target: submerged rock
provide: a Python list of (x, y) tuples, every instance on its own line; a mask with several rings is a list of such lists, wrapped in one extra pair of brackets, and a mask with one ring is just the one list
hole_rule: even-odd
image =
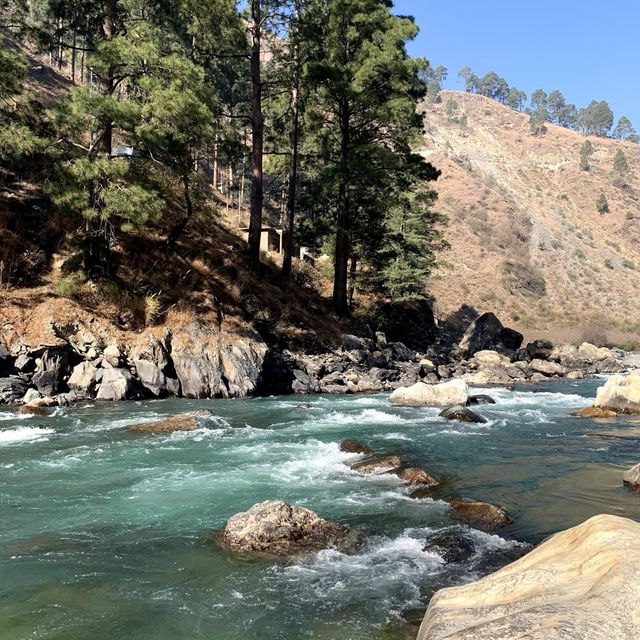
[(440, 533), (429, 539), (422, 551), (437, 554), (443, 559), (445, 563), (459, 562), (467, 559), (475, 553), (475, 544), (470, 538), (456, 533)]
[(483, 394), (475, 395), (469, 397), (467, 402), (467, 406), (481, 405), (492, 404), (496, 404), (496, 402), (491, 396)]
[(281, 501), (269, 500), (252, 506), (248, 511), (236, 514), (229, 519), (222, 534), (222, 543), (232, 551), (283, 556), (293, 555), (302, 552), (331, 547), (338, 547), (348, 542), (349, 538), (353, 536), (353, 532), (345, 526), (321, 518), (311, 510)]
[(606, 381), (605, 385), (597, 390), (596, 398), (594, 403), (594, 407), (601, 408), (613, 411), (617, 414), (640, 414), (640, 372), (635, 371), (627, 376), (616, 375), (612, 376)]
[(393, 392), (389, 399), (390, 403), (395, 405), (416, 406), (453, 406), (466, 404), (468, 397), (468, 387), (465, 381), (460, 379), (456, 379), (440, 384), (430, 385), (423, 382), (419, 382), (409, 387), (401, 387)]
[(635, 490), (640, 489), (640, 464), (638, 464), (623, 473), (623, 484)]
[(340, 451), (345, 453), (362, 454), (372, 454), (373, 450), (368, 446), (361, 443), (355, 440), (347, 439), (341, 442), (339, 446)]
[(137, 432), (152, 433), (169, 433), (179, 431), (192, 431), (197, 429), (201, 426), (199, 418), (212, 416), (212, 413), (207, 410), (196, 410), (194, 411), (177, 415), (157, 421), (133, 425), (128, 426), (128, 430)]
[(350, 464), (350, 469), (362, 475), (368, 475), (389, 473), (399, 469), (406, 463), (398, 456), (393, 455), (389, 456), (383, 456), (357, 462), (351, 465)]
[(538, 640), (627, 640), (640, 637), (640, 524), (628, 519), (607, 515), (598, 515), (578, 526), (556, 534), (519, 560), (480, 580), (457, 587), (442, 589), (432, 598), (418, 635), (418, 640), (511, 640), (518, 638)]
[(483, 502), (463, 499), (453, 499), (449, 503), (454, 512), (454, 516), (458, 519), (472, 526), (487, 530), (493, 530), (507, 525), (511, 523), (512, 519), (502, 507)]
[(485, 418), (477, 414), (465, 406), (455, 406), (446, 409), (439, 413), (439, 416), (449, 420), (454, 420), (469, 423), (486, 423), (487, 421)]
[(598, 407), (592, 407), (583, 408), (571, 413), (572, 416), (591, 418), (608, 418), (615, 417), (618, 415), (615, 411)]

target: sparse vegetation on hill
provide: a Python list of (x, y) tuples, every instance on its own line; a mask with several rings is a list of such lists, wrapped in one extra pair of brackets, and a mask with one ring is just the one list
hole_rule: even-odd
[[(429, 288), (437, 302), (436, 315), (443, 319), (458, 309), (463, 301), (478, 311), (494, 311), (527, 335), (544, 333), (554, 339), (580, 340), (583, 327), (596, 323), (606, 326), (610, 341), (636, 340), (640, 330), (637, 320), (640, 304), (635, 296), (628, 294), (637, 287), (634, 271), (622, 265), (640, 263), (640, 231), (635, 223), (640, 204), (637, 194), (640, 187), (640, 147), (629, 142), (598, 138), (594, 145), (581, 134), (546, 122), (546, 135), (530, 136), (529, 117), (477, 94), (441, 91), (441, 101), (426, 113), (424, 155), (443, 172), (438, 185), (440, 210), (451, 219), (445, 237), (450, 242), (449, 269), (439, 271)], [(611, 169), (620, 150), (629, 166), (622, 186), (617, 181)], [(450, 100), (457, 104), (456, 117), (466, 116), (467, 125), (463, 127), (448, 117), (446, 106)], [(602, 216), (595, 207), (601, 192), (605, 195), (610, 213)]]

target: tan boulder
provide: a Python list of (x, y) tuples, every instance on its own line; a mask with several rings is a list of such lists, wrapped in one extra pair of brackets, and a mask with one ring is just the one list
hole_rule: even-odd
[(399, 456), (391, 455), (367, 459), (350, 465), (350, 469), (362, 475), (384, 474), (398, 469), (403, 466), (404, 462)]
[(158, 421), (131, 425), (128, 428), (129, 431), (148, 433), (169, 433), (179, 431), (192, 431), (201, 427), (199, 418), (211, 416), (211, 412), (207, 410), (197, 410), (194, 411), (169, 417)]
[(633, 489), (640, 489), (640, 464), (638, 464), (623, 473), (623, 484), (632, 488)]
[(465, 405), (468, 399), (468, 387), (466, 382), (461, 379), (455, 379), (448, 382), (432, 385), (427, 384), (420, 382), (408, 387), (401, 387), (393, 392), (389, 398), (390, 404), (405, 406), (439, 406), (444, 407), (448, 406)]
[(555, 535), (519, 560), (480, 580), (461, 586), (439, 590), (433, 597), (419, 631), (418, 640), (513, 640), (517, 638), (532, 640), (627, 640), (640, 637), (640, 524), (628, 519), (609, 515), (598, 515), (580, 525)]
[(570, 414), (573, 416), (591, 418), (609, 418), (617, 416), (616, 412), (612, 410), (598, 407), (591, 406), (580, 409)]
[(634, 371), (627, 376), (617, 375), (611, 376), (606, 382), (604, 386), (600, 387), (597, 391), (594, 407), (602, 408), (614, 411), (618, 414), (629, 414), (634, 415), (640, 413), (640, 373)]
[(311, 510), (279, 501), (267, 500), (254, 506), (246, 512), (239, 513), (229, 518), (222, 535), (222, 541), (231, 551), (284, 556), (317, 549), (339, 546), (353, 534), (347, 527), (321, 518)]
[(482, 350), (477, 352), (476, 352), (470, 360), (470, 362), (481, 366), (488, 365), (510, 365), (511, 359), (493, 350)]
[(423, 469), (412, 467), (404, 469), (399, 475), (399, 478), (406, 484), (410, 486), (415, 486), (419, 485), (426, 486), (436, 486), (440, 484), (439, 480), (431, 475)]

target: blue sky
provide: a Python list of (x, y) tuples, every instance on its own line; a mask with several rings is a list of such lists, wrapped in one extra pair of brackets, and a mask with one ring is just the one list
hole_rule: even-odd
[(526, 3), (515, 0), (395, 0), (395, 14), (414, 16), (421, 30), (416, 40), (408, 45), (411, 55), (427, 57), (434, 66), (441, 64), (449, 69), (447, 88), (460, 89), (458, 70), (468, 64), (478, 76), (493, 70), (514, 86), (530, 95), (536, 88), (559, 89), (568, 101), (581, 108), (593, 100), (607, 100), (617, 118), (626, 114), (640, 133), (640, 86), (637, 79), (640, 71), (640, 0), (612, 0), (605, 2), (590, 0), (538, 0)]

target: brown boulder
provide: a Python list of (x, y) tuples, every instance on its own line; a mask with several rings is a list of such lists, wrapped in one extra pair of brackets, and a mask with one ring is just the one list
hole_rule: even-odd
[(128, 428), (129, 431), (148, 433), (169, 433), (179, 431), (192, 431), (200, 428), (199, 418), (211, 416), (211, 412), (207, 410), (197, 410), (191, 412), (174, 416), (153, 422), (131, 425)]
[(269, 500), (252, 506), (248, 511), (236, 514), (229, 519), (222, 534), (222, 543), (232, 551), (280, 556), (294, 555), (301, 552), (339, 546), (345, 543), (354, 534), (347, 527), (321, 518), (311, 510), (289, 504), (285, 502)]
[(406, 484), (410, 486), (422, 485), (427, 486), (436, 486), (440, 484), (440, 481), (436, 478), (432, 476), (424, 470), (419, 468), (412, 467), (404, 469), (399, 475), (399, 478)]
[(616, 412), (612, 410), (604, 408), (591, 406), (580, 409), (570, 414), (573, 416), (591, 418), (605, 418), (616, 417)]
[(462, 499), (453, 499), (449, 503), (454, 512), (454, 516), (458, 519), (472, 526), (476, 526), (482, 529), (496, 529), (507, 525), (511, 523), (512, 519), (502, 507), (479, 501), (475, 501)]
[(361, 461), (350, 465), (350, 469), (362, 475), (384, 474), (398, 470), (404, 463), (400, 457), (396, 456), (383, 456)]
[(22, 414), (41, 416), (47, 415), (47, 412), (44, 406), (27, 404), (20, 406), (18, 412)]
[(350, 439), (346, 439), (340, 443), (339, 447), (340, 451), (345, 453), (362, 454), (373, 454), (373, 449), (355, 440)]

